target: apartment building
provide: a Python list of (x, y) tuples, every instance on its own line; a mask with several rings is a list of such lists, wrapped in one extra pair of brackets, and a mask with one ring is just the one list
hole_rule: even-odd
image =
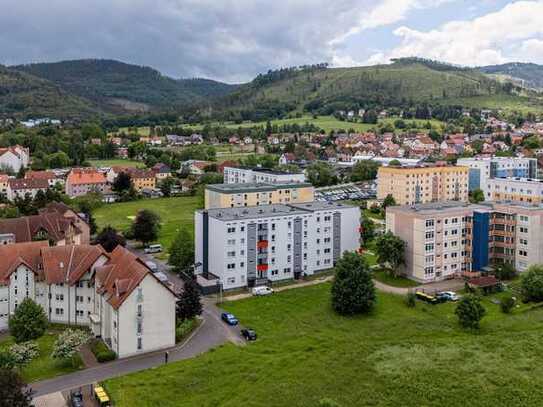
[(468, 175), (469, 169), (465, 167), (443, 165), (439, 166), (398, 167), (380, 167), (378, 171), (377, 182), (377, 198), (383, 200), (390, 194), (398, 205), (409, 205), (452, 200), (466, 202), (468, 199)]
[(306, 178), (304, 172), (295, 173), (262, 168), (230, 167), (224, 167), (224, 183), (228, 184), (247, 183), (302, 183), (306, 182)]
[(201, 268), (196, 270), (206, 278), (214, 276), (220, 280), (224, 289), (230, 289), (259, 285), (286, 279), (295, 279), (331, 268), (345, 251), (353, 251), (359, 249), (360, 227), (360, 208), (337, 203), (309, 202), (296, 204), (278, 204), (250, 207), (201, 210), (195, 213), (195, 252), (196, 264), (201, 264)]
[(258, 183), (241, 183), (239, 184), (219, 184), (207, 185), (205, 192), (205, 209), (256, 206), (276, 204), (301, 203), (310, 202), (314, 201), (314, 187), (308, 183), (290, 183), (280, 184)]
[(73, 168), (69, 174), (66, 181), (66, 194), (72, 198), (85, 195), (92, 192), (106, 193), (110, 191), (105, 174), (94, 169)]
[(543, 262), (543, 242), (540, 238), (543, 227), (543, 208), (517, 204), (504, 204), (492, 202), (475, 205), (455, 202), (444, 202), (419, 205), (391, 207), (387, 209), (386, 228), (406, 242), (406, 261), (405, 272), (408, 277), (423, 283), (443, 280), (468, 272), (482, 271), (488, 266), (506, 262), (514, 265), (516, 269), (522, 272), (531, 265)]
[(175, 344), (175, 312), (176, 296), (146, 267), (144, 262), (119, 245), (112, 253), (107, 253), (99, 246), (82, 245), (49, 247), (47, 242), (39, 241), (0, 246), (0, 290), (0, 330), (7, 329), (9, 317), (25, 298), (30, 298), (42, 306), (50, 322), (71, 325), (88, 326), (96, 337), (100, 337), (120, 358), (132, 355), (170, 347)]
[(18, 198), (24, 199), (27, 195), (34, 198), (39, 191), (46, 192), (49, 187), (48, 181), (43, 179), (22, 179), (10, 178), (8, 181), (8, 185), (6, 193), (8, 200), (12, 201)]
[(16, 173), (20, 171), (20, 169), (28, 167), (30, 160), (30, 153), (29, 148), (23, 147), (19, 145), (11, 146), (10, 147), (0, 148), (0, 170), (8, 170), (12, 171)]
[(537, 178), (537, 159), (533, 158), (503, 157), (475, 157), (471, 158), (459, 158), (456, 165), (469, 167), (469, 190), (482, 189), (485, 193), (485, 198), (490, 199), (487, 180), (495, 178), (508, 178), (512, 177), (525, 178)]
[(146, 170), (137, 168), (129, 167), (125, 167), (115, 166), (110, 168), (106, 174), (106, 178), (109, 183), (113, 184), (118, 175), (122, 172), (126, 173), (130, 176), (132, 185), (136, 191), (140, 192), (145, 189), (155, 189), (156, 185), (156, 175), (154, 170)]
[(487, 200), (498, 201), (509, 201), (515, 203), (526, 203), (540, 206), (539, 205), (543, 202), (543, 184), (542, 180), (525, 178), (491, 178), (486, 181), (486, 192), (485, 197)]

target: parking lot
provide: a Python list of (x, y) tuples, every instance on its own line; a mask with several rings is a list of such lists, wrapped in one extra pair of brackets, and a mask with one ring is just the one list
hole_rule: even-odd
[(376, 197), (376, 183), (372, 181), (373, 182), (368, 182), (344, 184), (327, 187), (319, 188), (315, 190), (315, 200), (320, 201), (356, 200), (373, 199)]

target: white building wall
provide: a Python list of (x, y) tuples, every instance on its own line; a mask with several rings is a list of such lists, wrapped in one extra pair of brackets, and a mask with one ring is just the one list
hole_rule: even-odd
[[(175, 308), (176, 298), (172, 292), (151, 275), (147, 275), (140, 284), (123, 303), (118, 310), (119, 316), (119, 341), (118, 354), (120, 358), (129, 356), (139, 353), (143, 353), (175, 346)], [(141, 319), (137, 316), (141, 308)], [(141, 340), (141, 349), (137, 348)], [(141, 323), (140, 330), (137, 323)]]

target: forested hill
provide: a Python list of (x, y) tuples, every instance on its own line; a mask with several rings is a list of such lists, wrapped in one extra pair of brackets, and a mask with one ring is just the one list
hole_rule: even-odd
[(185, 79), (177, 80), (164, 75), (152, 68), (128, 64), (112, 60), (89, 59), (49, 63), (42, 63), (14, 66), (9, 69), (25, 72), (52, 82), (68, 92), (96, 103), (104, 111), (129, 111), (177, 110), (190, 105), (205, 103), (209, 97), (222, 96), (234, 90), (236, 86), (205, 79)]
[(388, 65), (346, 68), (328, 68), (322, 65), (278, 70), (259, 76), (250, 83), (241, 86), (238, 90), (227, 96), (224, 105), (238, 107), (226, 113), (233, 115), (257, 115), (252, 119), (261, 119), (258, 115), (263, 116), (286, 110), (302, 110), (324, 114), (329, 114), (340, 109), (352, 109), (376, 106), (403, 106), (415, 103), (446, 104), (451, 103), (460, 104), (471, 99), (495, 97), (503, 95), (516, 97), (522, 94), (523, 90), (509, 83), (502, 83), (487, 76), (477, 69), (455, 67), (447, 64), (415, 58), (405, 58)]
[(28, 116), (47, 117), (86, 117), (98, 114), (101, 110), (96, 105), (89, 101), (69, 93), (57, 85), (51, 82), (26, 73), (7, 68), (0, 65), (0, 117), (23, 117)]
[(514, 62), (516, 63), (511, 63), (481, 67), (480, 70), (484, 73), (492, 75), (496, 75), (498, 79), (508, 79), (527, 87), (539, 90), (543, 90), (543, 65), (541, 65), (530, 63), (524, 63)]

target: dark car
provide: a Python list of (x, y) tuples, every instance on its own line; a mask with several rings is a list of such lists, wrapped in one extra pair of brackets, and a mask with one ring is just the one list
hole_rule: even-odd
[(249, 328), (245, 329), (242, 329), (241, 332), (242, 336), (248, 341), (253, 341), (257, 339), (257, 335), (255, 331), (253, 329)]
[(80, 391), (76, 391), (72, 393), (71, 394), (71, 407), (82, 407), (84, 406), (83, 397), (82, 393)]
[(224, 312), (226, 313), (224, 313), (221, 314), (221, 319), (229, 325), (233, 326), (238, 324), (238, 320), (237, 319), (233, 314)]

